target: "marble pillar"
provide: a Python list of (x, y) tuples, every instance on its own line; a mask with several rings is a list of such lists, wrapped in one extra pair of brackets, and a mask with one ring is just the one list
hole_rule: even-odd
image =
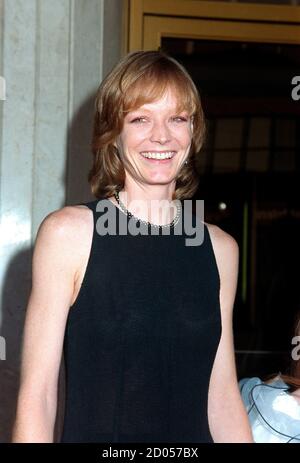
[(0, 100), (0, 324), (1, 347), (5, 340), (6, 354), (5, 360), (0, 356), (0, 442), (9, 442), (14, 413), (18, 382), (23, 324), (31, 283), (31, 265), (32, 251), (39, 225), (49, 213), (65, 205), (87, 201), (92, 198), (87, 181), (87, 174), (91, 164), (90, 141), (94, 97), (103, 75), (120, 57), (121, 45), (122, 0), (0, 0), (0, 76), (6, 80), (6, 100)]

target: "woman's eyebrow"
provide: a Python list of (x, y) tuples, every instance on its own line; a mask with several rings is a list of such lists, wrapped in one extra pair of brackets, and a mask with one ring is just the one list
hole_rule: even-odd
[(130, 111), (131, 112), (147, 111), (150, 111), (148, 112), (152, 111), (151, 108), (147, 108), (146, 106), (148, 105), (143, 105)]
[[(149, 113), (158, 111), (157, 110), (157, 109), (148, 108), (144, 106), (140, 106), (142, 107), (128, 111), (127, 114), (130, 114), (142, 112), (149, 112)], [(175, 107), (167, 111), (168, 113), (173, 114), (189, 114), (188, 110), (184, 109), (179, 109)]]

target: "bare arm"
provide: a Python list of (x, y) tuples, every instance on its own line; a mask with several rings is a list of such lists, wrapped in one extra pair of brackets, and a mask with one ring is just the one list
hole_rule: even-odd
[(209, 229), (219, 271), (221, 283), (220, 294), (220, 298), (222, 325), (222, 334), (215, 360), (210, 381), (208, 403), (208, 418), (212, 436), (215, 442), (253, 442), (253, 438), (246, 411), (241, 398), (238, 385), (236, 372), (234, 350), (232, 323), (232, 314), (236, 291), (238, 274), (238, 262), (239, 252), (237, 243), (233, 238), (218, 227), (209, 225)]
[(38, 232), (33, 256), (32, 279), (32, 288), (27, 309), (23, 339), (21, 374), (21, 380), (18, 401), (16, 419), (13, 432), (13, 442), (53, 442), (54, 427), (56, 415), (58, 378), (61, 359), (65, 326), (69, 308), (72, 304), (76, 286), (77, 276), (80, 260), (80, 252), (73, 252), (76, 247), (82, 213), (75, 207), (66, 207), (49, 215), (42, 223)]

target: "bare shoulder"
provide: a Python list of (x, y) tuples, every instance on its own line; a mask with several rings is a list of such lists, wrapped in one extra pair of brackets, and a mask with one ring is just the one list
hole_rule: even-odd
[(44, 259), (51, 260), (51, 262), (60, 263), (71, 270), (78, 273), (85, 259), (91, 244), (93, 232), (93, 215), (91, 210), (85, 206), (67, 206), (49, 213), (41, 223), (37, 234), (35, 246), (35, 255), (39, 262)]
[(239, 255), (239, 247), (237, 241), (228, 233), (223, 230), (219, 227), (215, 225), (206, 223), (209, 232), (218, 269), (221, 282), (221, 286), (224, 286), (227, 281), (229, 282), (229, 286), (231, 286), (231, 281), (235, 286), (238, 275)]
[[(50, 273), (54, 275), (59, 275), (60, 283), (63, 282), (65, 288), (68, 287), (72, 293), (70, 297), (70, 305), (74, 301), (80, 286), (91, 247), (93, 232), (93, 213), (88, 207), (79, 205), (77, 206), (66, 206), (52, 212), (45, 217), (39, 228), (34, 249), (33, 264), (33, 280), (38, 283), (35, 287), (42, 287), (41, 280), (47, 280), (46, 276)], [(49, 293), (49, 284), (46, 289)]]
[(207, 226), (210, 236), (214, 250), (219, 254), (227, 254), (234, 255), (238, 253), (239, 249), (238, 244), (234, 237), (229, 234), (216, 225), (212, 224), (205, 223)]
[(90, 224), (92, 220), (92, 211), (86, 206), (77, 205), (75, 206), (66, 206), (60, 209), (54, 211), (48, 214), (43, 220), (39, 228), (39, 232), (42, 232), (50, 234), (56, 234), (61, 236), (61, 238), (70, 238), (73, 234), (80, 233), (86, 229), (88, 229)]
[(206, 224), (209, 232), (216, 260), (220, 279), (220, 297), (222, 318), (223, 316), (231, 318), (237, 285), (239, 260), (239, 249), (237, 241), (229, 234), (216, 225)]
[(68, 247), (75, 243), (79, 243), (89, 238), (92, 230), (93, 216), (91, 210), (85, 206), (67, 206), (49, 213), (42, 221), (38, 230), (37, 239), (40, 241), (45, 241), (49, 243), (54, 241), (58, 241)]

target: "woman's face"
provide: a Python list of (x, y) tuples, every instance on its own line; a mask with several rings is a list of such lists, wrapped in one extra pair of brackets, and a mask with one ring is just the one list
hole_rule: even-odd
[(169, 184), (175, 180), (184, 162), (188, 155), (192, 138), (192, 123), (187, 111), (176, 112), (177, 100), (172, 91), (167, 91), (162, 98), (152, 103), (146, 104), (135, 110), (129, 113), (125, 116), (123, 128), (118, 140), (118, 147), (124, 163), (125, 171), (138, 180), (148, 184)]

